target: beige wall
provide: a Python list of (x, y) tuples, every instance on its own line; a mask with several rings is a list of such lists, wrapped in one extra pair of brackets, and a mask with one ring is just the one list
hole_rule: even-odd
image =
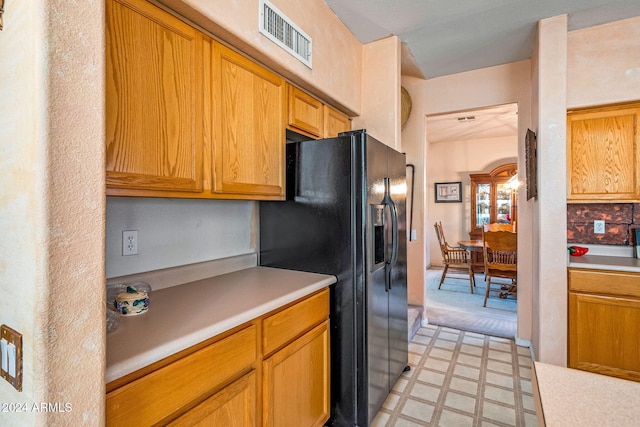
[(567, 94), (567, 107), (571, 108), (639, 100), (640, 96), (640, 17), (637, 17), (594, 27), (579, 30), (568, 33), (567, 64), (567, 75), (568, 79)]
[[(496, 166), (506, 163), (518, 163), (518, 136), (515, 132), (511, 137), (473, 139), (429, 144), (429, 157), (427, 165), (427, 173), (426, 196), (428, 203), (426, 224), (429, 240), (430, 263), (437, 266), (441, 265), (442, 258), (433, 227), (434, 222), (441, 221), (449, 244), (455, 245), (459, 240), (468, 240), (471, 227), (471, 193), (470, 174), (491, 172)], [(462, 203), (435, 203), (434, 186), (435, 182), (457, 182), (462, 181)], [(427, 124), (427, 142), (429, 139), (429, 128)]]
[(395, 35), (369, 43), (363, 46), (362, 72), (361, 76), (362, 98), (361, 116), (353, 119), (352, 124), (353, 129), (367, 129), (367, 133), (389, 146), (401, 152), (400, 125), (400, 92), (401, 81), (400, 72), (401, 46), (399, 38)]
[(4, 29), (0, 34), (0, 55), (3, 65), (0, 71), (0, 156), (2, 189), (0, 193), (0, 290), (0, 321), (23, 334), (24, 376), (23, 390), (20, 394), (4, 380), (0, 380), (0, 402), (71, 404), (71, 412), (16, 412), (0, 414), (0, 423), (4, 426), (51, 425), (99, 425), (103, 424), (104, 394), (104, 204), (104, 2), (87, 0), (71, 7), (64, 1), (29, 0), (5, 2)]
[[(429, 249), (431, 240), (435, 239), (432, 229), (430, 208), (428, 196), (431, 191), (424, 170), (431, 160), (438, 161), (430, 145), (425, 143), (428, 138), (425, 122), (426, 115), (479, 108), (510, 103), (518, 103), (518, 152), (520, 156), (518, 162), (519, 170), (525, 170), (524, 157), (522, 153), (524, 149), (524, 131), (530, 126), (531, 82), (530, 60), (517, 62), (423, 81), (405, 76), (402, 81), (412, 97), (413, 107), (411, 115), (402, 133), (402, 148), (412, 155), (407, 159), (416, 165), (416, 170), (420, 170), (421, 176), (416, 179), (416, 184), (421, 183), (421, 188), (415, 192), (420, 192), (424, 195), (416, 201), (416, 218), (421, 215), (422, 221), (418, 222), (418, 235), (423, 239), (419, 249), (416, 241), (409, 255), (411, 261), (426, 260), (420, 268), (424, 269), (433, 255)], [(519, 282), (522, 286), (518, 301), (518, 337), (523, 340), (531, 340), (531, 266), (528, 261), (532, 252), (530, 233), (532, 233), (531, 220), (531, 203), (526, 203), (526, 196), (520, 192), (518, 202), (518, 213), (519, 231), (523, 237), (519, 239), (519, 251), (525, 261), (519, 268)], [(425, 306), (424, 295), (424, 272), (410, 271), (410, 279), (422, 273), (422, 281), (416, 280), (410, 281), (410, 296), (423, 296), (421, 305)], [(410, 265), (411, 270), (418, 268)]]
[(567, 334), (566, 217), (566, 106), (567, 80), (566, 70), (567, 46), (567, 16), (562, 16), (541, 20), (538, 27), (537, 57), (538, 71), (537, 92), (538, 109), (536, 114), (538, 118), (537, 129), (538, 164), (538, 197), (535, 203), (535, 208), (539, 237), (537, 251), (537, 257), (539, 264), (535, 266), (538, 280), (534, 285), (535, 302), (534, 311), (537, 337), (533, 342), (537, 360), (562, 366), (566, 365)]

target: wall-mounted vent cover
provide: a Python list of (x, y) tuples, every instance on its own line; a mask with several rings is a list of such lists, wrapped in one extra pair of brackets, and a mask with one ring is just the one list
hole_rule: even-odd
[(261, 0), (259, 14), (259, 31), (298, 59), (310, 68), (312, 68), (312, 38), (305, 33), (279, 10), (273, 5), (266, 0)]

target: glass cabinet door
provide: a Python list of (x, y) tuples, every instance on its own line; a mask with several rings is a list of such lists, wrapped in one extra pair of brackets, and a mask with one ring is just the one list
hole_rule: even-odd
[(485, 184), (477, 184), (475, 197), (476, 201), (476, 210), (475, 214), (476, 222), (476, 227), (481, 227), (485, 224), (490, 223), (491, 193), (491, 183)]
[(496, 183), (496, 217), (495, 221), (498, 223), (509, 224), (512, 222), (512, 191), (510, 186), (505, 183)]

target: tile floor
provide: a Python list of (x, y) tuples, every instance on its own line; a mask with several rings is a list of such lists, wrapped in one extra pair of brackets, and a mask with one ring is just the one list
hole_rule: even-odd
[(537, 425), (531, 382), (531, 361), (529, 349), (516, 346), (512, 340), (432, 325), (420, 328), (409, 345), (409, 363), (412, 369), (402, 375), (372, 423), (372, 427), (439, 426), (447, 427), (482, 426), (510, 426), (525, 427)]

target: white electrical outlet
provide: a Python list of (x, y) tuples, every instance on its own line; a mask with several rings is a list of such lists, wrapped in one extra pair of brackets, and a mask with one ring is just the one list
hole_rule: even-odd
[(604, 234), (605, 232), (605, 221), (603, 220), (595, 220), (594, 223), (594, 234)]
[(122, 232), (122, 256), (137, 255), (138, 253), (138, 239), (137, 230), (127, 230)]

